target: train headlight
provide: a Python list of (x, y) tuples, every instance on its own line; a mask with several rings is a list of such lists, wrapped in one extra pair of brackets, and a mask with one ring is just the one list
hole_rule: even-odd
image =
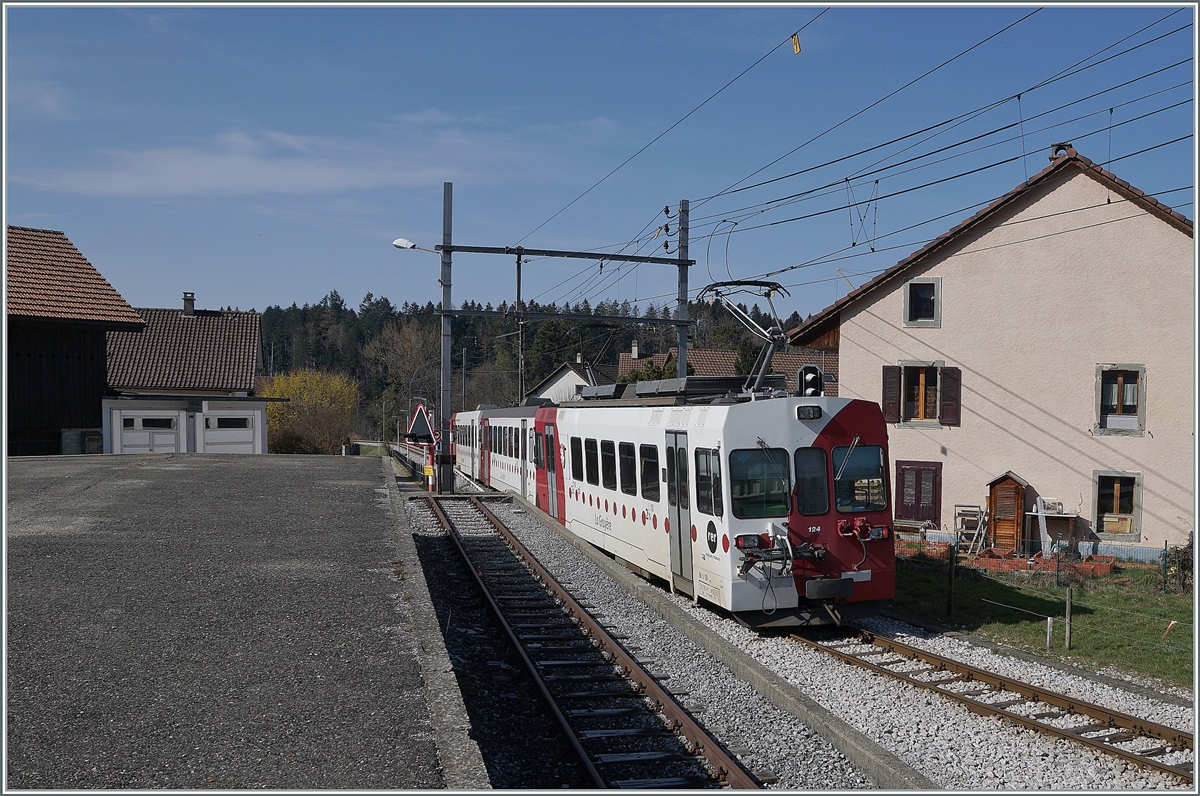
[(801, 405), (796, 408), (797, 419), (801, 421), (808, 421), (819, 420), (822, 416), (822, 411), (820, 406), (812, 405)]
[(775, 546), (775, 539), (769, 534), (764, 533), (760, 534), (743, 534), (735, 537), (735, 547), (740, 550), (758, 550), (773, 549)]

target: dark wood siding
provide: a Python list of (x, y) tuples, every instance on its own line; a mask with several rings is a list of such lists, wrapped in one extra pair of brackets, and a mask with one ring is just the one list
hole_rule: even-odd
[(64, 428), (100, 428), (102, 424), (102, 397), (106, 388), (105, 332), (101, 330), (10, 323), (8, 327), (8, 427), (10, 455), (59, 453), (60, 430)]

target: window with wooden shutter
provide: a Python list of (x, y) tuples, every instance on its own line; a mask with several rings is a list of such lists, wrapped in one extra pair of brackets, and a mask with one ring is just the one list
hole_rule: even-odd
[(896, 520), (905, 520), (915, 523), (931, 523), (936, 526), (940, 526), (942, 464), (938, 462), (898, 461), (894, 464), (896, 468), (897, 494), (895, 509)]
[(954, 367), (943, 367), (940, 374), (941, 378), (941, 397), (938, 417), (941, 423), (948, 426), (959, 426), (961, 422), (960, 400), (961, 392), (961, 369)]
[(885, 423), (900, 423), (900, 367), (888, 365), (883, 366), (882, 395), (881, 405)]

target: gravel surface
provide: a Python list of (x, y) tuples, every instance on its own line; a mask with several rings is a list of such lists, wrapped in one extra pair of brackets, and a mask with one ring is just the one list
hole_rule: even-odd
[(654, 660), (650, 670), (664, 677), (666, 686), (675, 693), (684, 693), (682, 701), (711, 731), (752, 770), (770, 772), (779, 777), (773, 788), (834, 790), (871, 788), (871, 783), (850, 765), (843, 755), (791, 716), (762, 698), (711, 655), (684, 636), (650, 608), (615, 584), (604, 572), (557, 534), (520, 509), (498, 504), (491, 507), (547, 569), (571, 589), (572, 593), (595, 606), (593, 613), (602, 614), (604, 623), (630, 636), (621, 642), (642, 658)]
[[(1066, 789), (1075, 790), (1192, 789), (1174, 777), (1134, 766), (1109, 755), (1016, 726), (997, 717), (980, 717), (962, 706), (915, 687), (838, 662), (785, 638), (752, 631), (680, 597), (672, 597), (679, 607), (791, 683), (808, 696), (943, 787), (953, 789)], [(670, 686), (690, 691), (690, 700), (706, 710), (700, 717), (718, 727), (729, 744), (748, 747), (751, 767), (776, 771), (782, 788), (858, 788), (870, 786), (834, 751), (787, 715), (760, 699), (709, 656), (674, 631), (663, 619), (625, 592), (555, 532), (528, 515), (503, 508), (497, 511), (552, 572), (569, 574), (568, 580), (635, 643), (660, 660), (656, 666), (671, 674)], [(875, 618), (864, 623), (869, 630), (1007, 675), (1036, 683), (1166, 725), (1190, 729), (1194, 721), (1193, 711), (970, 645), (962, 640), (937, 636), (893, 620)]]

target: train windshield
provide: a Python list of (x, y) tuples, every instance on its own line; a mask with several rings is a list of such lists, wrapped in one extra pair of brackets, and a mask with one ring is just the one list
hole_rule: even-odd
[(834, 488), (836, 509), (841, 513), (885, 510), (887, 506), (884, 454), (881, 446), (859, 445), (835, 447), (832, 452), (832, 463), (835, 476)]
[(797, 448), (795, 454), (796, 504), (798, 513), (808, 516), (820, 516), (829, 512), (829, 492), (825, 449), (817, 447)]
[(789, 458), (786, 450), (780, 448), (733, 450), (729, 455), (729, 477), (731, 493), (731, 509), (734, 516), (743, 519), (786, 516), (788, 510)]

